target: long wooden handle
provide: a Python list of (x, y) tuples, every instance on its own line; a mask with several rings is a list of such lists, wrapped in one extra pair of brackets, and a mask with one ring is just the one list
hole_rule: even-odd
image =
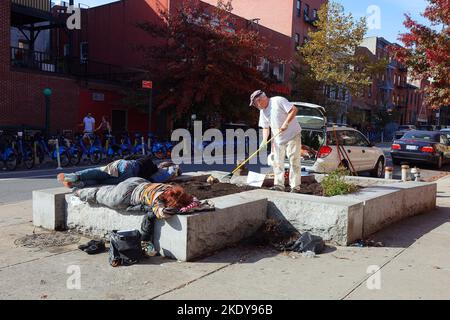
[[(249, 161), (257, 154), (261, 151), (262, 147), (257, 150), (248, 158), (237, 167), (231, 174), (233, 175), (235, 173), (243, 166)], [(266, 145), (268, 144), (283, 132), (280, 131), (278, 134), (274, 135), (271, 139), (267, 141)]]

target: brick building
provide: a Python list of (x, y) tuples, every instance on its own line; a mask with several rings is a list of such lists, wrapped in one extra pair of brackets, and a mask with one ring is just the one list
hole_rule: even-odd
[[(91, 112), (99, 123), (103, 115), (109, 116), (117, 130), (127, 129), (131, 131), (147, 130), (148, 122), (145, 113), (121, 104), (120, 92), (124, 85), (118, 79), (122, 80), (131, 74), (130, 70), (109, 64), (92, 62), (85, 64), (82, 58), (76, 54), (68, 55), (69, 42), (64, 40), (69, 38), (66, 26), (67, 13), (60, 7), (51, 7), (50, 0), (10, 0), (0, 1), (0, 127), (8, 129), (46, 129), (46, 106), (43, 90), (48, 87), (52, 90), (48, 114), (50, 134), (65, 130), (79, 131), (83, 128), (78, 126), (87, 112)], [(45, 43), (48, 47), (46, 51), (38, 51), (43, 48), (37, 43)]]
[[(308, 31), (314, 28), (313, 24), (318, 18), (317, 12), (320, 8), (328, 0), (266, 0), (262, 1), (248, 0), (233, 0), (232, 4), (233, 8), (233, 13), (250, 21), (254, 21), (260, 26), (266, 28), (270, 31), (262, 30), (262, 35), (269, 39), (271, 44), (274, 44), (279, 47), (278, 56), (284, 60), (285, 64), (281, 67), (284, 71), (283, 83), (287, 86), (291, 86), (289, 82), (294, 55), (298, 47), (308, 40)], [(273, 38), (273, 31), (285, 36), (285, 40), (281, 37), (274, 41)], [(277, 71), (279, 67), (276, 65), (272, 66), (269, 64), (266, 68)], [(216, 4), (218, 0), (202, 0), (212, 5)]]
[(388, 49), (392, 44), (383, 38), (379, 37), (370, 37), (364, 39), (358, 53), (368, 55), (371, 60), (388, 59), (388, 64), (385, 71), (375, 76), (371, 85), (367, 89), (362, 92), (361, 96), (352, 97), (351, 106), (352, 111), (362, 112), (363, 116), (364, 122), (372, 122), (377, 111), (387, 111), (396, 110), (400, 117), (399, 124), (407, 124), (426, 123), (431, 121), (430, 111), (427, 106), (423, 104), (423, 89), (427, 82), (415, 83), (410, 83), (408, 76), (408, 71), (406, 67), (390, 57)]
[[(82, 30), (68, 31), (65, 24), (68, 16), (64, 7), (51, 5), (50, 0), (8, 0), (0, 2), (0, 127), (23, 127), (44, 129), (46, 120), (46, 106), (43, 92), (44, 88), (51, 88), (53, 93), (50, 99), (50, 130), (80, 130), (79, 124), (86, 113), (90, 111), (99, 122), (103, 115), (109, 116), (114, 130), (144, 131), (148, 126), (148, 117), (145, 112), (126, 105), (122, 102), (122, 89), (138, 74), (144, 74), (141, 68), (145, 61), (141, 53), (135, 49), (137, 45), (143, 45), (157, 41), (136, 27), (136, 23), (145, 21), (162, 22), (159, 14), (160, 10), (175, 10), (184, 0), (123, 0), (100, 6), (82, 10)], [(290, 72), (295, 49), (307, 39), (307, 33), (317, 16), (317, 11), (324, 0), (296, 1), (278, 1), (270, 0), (256, 6), (255, 1), (233, 0), (236, 25), (232, 28), (248, 28), (259, 31), (260, 35), (268, 41), (267, 57), (274, 57), (276, 61), (270, 62), (262, 57), (258, 69), (278, 81), (272, 88), (273, 93), (290, 94)], [(153, 116), (153, 127), (169, 128), (173, 122), (170, 112), (165, 111)], [(206, 7), (217, 4), (215, 1), (203, 1)]]

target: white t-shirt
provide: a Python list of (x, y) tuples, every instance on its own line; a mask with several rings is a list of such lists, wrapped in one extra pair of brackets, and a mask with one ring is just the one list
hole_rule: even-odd
[[(268, 107), (260, 112), (259, 126), (263, 128), (271, 128), (273, 136), (277, 134), (288, 116), (288, 114), (295, 106), (286, 99), (282, 97), (273, 97), (269, 99), (269, 103)], [(299, 123), (295, 119), (289, 123), (288, 129), (275, 139), (275, 143), (279, 145), (285, 144), (294, 138), (301, 133), (301, 127)]]
[(92, 117), (87, 117), (87, 116), (83, 119), (84, 127), (84, 132), (87, 132), (92, 133), (94, 131), (95, 119)]

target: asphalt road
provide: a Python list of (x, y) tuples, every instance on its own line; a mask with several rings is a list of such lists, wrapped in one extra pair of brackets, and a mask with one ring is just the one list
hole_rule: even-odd
[[(32, 198), (32, 191), (35, 190), (61, 187), (61, 185), (56, 179), (57, 174), (61, 172), (70, 173), (96, 166), (85, 166), (81, 167), (69, 167), (62, 170), (57, 170), (53, 168), (45, 169), (24, 170), (20, 169), (12, 172), (6, 171), (0, 172), (0, 205), (18, 202), (28, 200)], [(182, 164), (180, 167), (183, 172), (214, 170), (230, 172), (235, 168), (235, 165), (217, 164), (212, 165), (204, 164)], [(250, 170), (259, 172), (265, 166), (259, 165), (249, 165)]]

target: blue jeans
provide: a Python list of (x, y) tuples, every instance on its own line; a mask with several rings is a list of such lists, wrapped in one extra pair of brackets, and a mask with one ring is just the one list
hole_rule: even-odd
[(85, 187), (93, 186), (102, 184), (103, 185), (116, 185), (132, 177), (136, 177), (138, 173), (138, 165), (129, 165), (125, 168), (123, 172), (119, 172), (119, 177), (111, 177), (108, 173), (103, 171), (99, 168), (93, 168), (80, 171), (75, 173), (78, 177), (78, 180), (83, 182)]

